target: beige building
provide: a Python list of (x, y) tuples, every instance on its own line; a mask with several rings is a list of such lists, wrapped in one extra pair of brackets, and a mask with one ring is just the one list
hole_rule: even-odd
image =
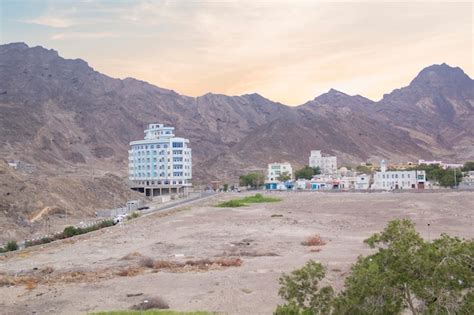
[(293, 177), (293, 171), (290, 163), (286, 162), (282, 163), (272, 163), (268, 164), (267, 175), (267, 182), (278, 182), (279, 180), (280, 175), (284, 174), (284, 173), (288, 174), (292, 179)]
[(310, 153), (309, 162), (309, 166), (314, 168), (315, 167), (319, 167), (321, 171), (322, 174), (327, 175), (333, 175), (337, 173), (337, 157), (335, 156), (322, 156), (321, 151), (319, 150), (312, 150)]

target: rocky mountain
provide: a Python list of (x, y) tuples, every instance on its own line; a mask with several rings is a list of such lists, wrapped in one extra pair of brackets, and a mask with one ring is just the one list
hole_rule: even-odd
[[(60, 57), (58, 52), (40, 47), (28, 47), (25, 43), (0, 44), (0, 158), (6, 160), (20, 160), (35, 166), (37, 172), (24, 180), (42, 188), (38, 178), (47, 178), (49, 183), (40, 195), (32, 189), (30, 194), (19, 194), (25, 216), (46, 207), (57, 207), (72, 210), (112, 206), (114, 197), (110, 194), (97, 203), (89, 189), (101, 180), (112, 180), (114, 187), (123, 187), (116, 183), (126, 179), (128, 142), (143, 138), (143, 130), (147, 123), (158, 122), (175, 126), (177, 135), (190, 138), (193, 151), (195, 183), (204, 183), (216, 179), (234, 181), (238, 175), (251, 170), (264, 169), (268, 162), (286, 160), (300, 166), (305, 165), (310, 149), (320, 149), (327, 153), (337, 154), (342, 165), (369, 160), (376, 161), (381, 158), (400, 160), (435, 157), (462, 160), (474, 157), (474, 82), (460, 69), (443, 64), (427, 67), (407, 86), (385, 95), (381, 101), (375, 102), (361, 96), (351, 96), (333, 89), (298, 107), (290, 107), (267, 99), (257, 94), (230, 96), (210, 93), (199, 97), (190, 97), (131, 78), (122, 80), (109, 77), (96, 71), (81, 59), (70, 60)], [(86, 189), (78, 190), (82, 199), (90, 199), (92, 203), (86, 208), (68, 193), (56, 194), (63, 185), (77, 184), (79, 180)], [(16, 180), (0, 176), (0, 194), (11, 193), (17, 189)], [(128, 192), (119, 194), (115, 193), (121, 201), (131, 197)], [(6, 211), (11, 201), (7, 200), (0, 210)]]

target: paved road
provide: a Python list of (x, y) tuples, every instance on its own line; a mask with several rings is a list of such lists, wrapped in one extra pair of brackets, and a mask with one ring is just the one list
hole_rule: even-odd
[(145, 214), (161, 211), (169, 210), (180, 206), (192, 203), (196, 201), (206, 199), (216, 195), (218, 194), (215, 192), (203, 192), (193, 197), (185, 198), (187, 199), (182, 199), (172, 203), (167, 203), (154, 207), (149, 208), (151, 209), (143, 210), (139, 211), (140, 213)]

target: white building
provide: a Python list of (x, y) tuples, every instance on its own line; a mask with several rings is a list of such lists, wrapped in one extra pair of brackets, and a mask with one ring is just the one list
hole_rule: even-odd
[(279, 180), (279, 176), (285, 173), (289, 175), (292, 179), (293, 177), (293, 171), (290, 163), (286, 162), (282, 163), (272, 163), (268, 164), (267, 175), (267, 182), (273, 183), (274, 182), (278, 182)]
[(418, 164), (421, 165), (421, 164), (430, 165), (440, 165), (443, 169), (454, 168), (462, 168), (463, 166), (463, 164), (459, 163), (445, 163), (440, 160), (434, 160), (430, 161), (422, 160), (418, 160)]
[(337, 157), (335, 156), (322, 156), (321, 151), (319, 150), (312, 150), (310, 153), (309, 162), (309, 166), (314, 168), (315, 167), (319, 167), (321, 171), (322, 174), (328, 175), (332, 175), (337, 173)]
[(192, 157), (191, 150), (188, 146), (190, 140), (174, 136), (174, 127), (167, 127), (162, 124), (149, 124), (145, 132), (144, 140), (134, 141), (130, 142), (131, 149), (129, 151), (129, 179), (132, 184), (132, 189), (145, 193), (146, 196), (156, 196), (164, 194), (185, 193), (185, 188), (191, 186), (192, 172)]
[(370, 185), (370, 181), (371, 175), (364, 174), (360, 174), (356, 176), (355, 189), (360, 190), (362, 190), (369, 189)]
[(440, 160), (432, 160), (430, 161), (421, 159), (417, 161), (420, 166), (421, 164), (430, 165), (441, 165), (444, 163)]
[(402, 171), (387, 171), (386, 161), (382, 160), (381, 165), (381, 171), (375, 173), (374, 178), (374, 183), (372, 186), (373, 189), (391, 190), (394, 189), (424, 189), (426, 182), (426, 174), (424, 170)]

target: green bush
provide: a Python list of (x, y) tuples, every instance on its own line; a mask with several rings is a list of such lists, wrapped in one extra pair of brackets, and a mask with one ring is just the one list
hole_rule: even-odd
[(272, 202), (276, 202), (281, 201), (281, 199), (273, 197), (266, 197), (261, 194), (256, 194), (254, 195), (239, 199), (234, 199), (224, 202), (221, 203), (216, 206), (221, 207), (240, 207), (245, 206), (250, 203), (257, 203)]
[(272, 202), (276, 202), (281, 201), (281, 199), (273, 197), (265, 197), (261, 194), (256, 194), (253, 196), (249, 196), (242, 199), (242, 202), (245, 203), (255, 203)]
[(242, 202), (242, 201), (238, 199), (233, 199), (235, 200), (231, 200), (224, 202), (223, 202), (217, 205), (219, 207), (241, 207), (246, 205), (246, 204)]
[(12, 240), (10, 240), (5, 247), (6, 251), (13, 251), (18, 250), (18, 246), (16, 241)]
[(132, 220), (130, 219), (138, 218), (140, 215), (140, 213), (136, 211), (133, 212), (127, 215), (127, 220)]
[(64, 229), (63, 233), (65, 237), (70, 237), (80, 234), (77, 232), (79, 232), (77, 228), (73, 226), (69, 226)]

